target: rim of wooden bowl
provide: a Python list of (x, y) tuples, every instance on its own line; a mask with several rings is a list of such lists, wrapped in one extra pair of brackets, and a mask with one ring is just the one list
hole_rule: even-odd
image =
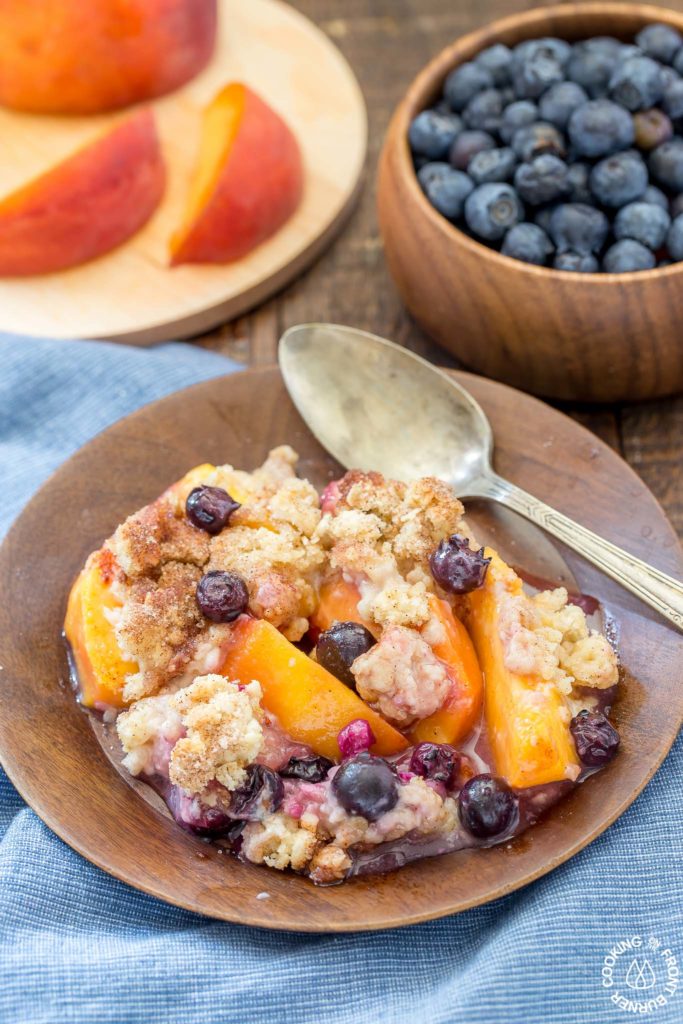
[[(546, 28), (549, 21), (557, 19), (570, 25), (580, 19), (609, 22), (614, 36), (621, 38), (620, 24), (663, 22), (683, 33), (683, 13), (654, 5), (628, 5), (612, 2), (584, 2), (546, 6), (497, 19), (460, 37), (440, 51), (414, 78), (393, 114), (385, 145), (396, 153), (411, 196), (423, 215), (433, 226), (454, 243), (517, 272), (550, 278), (555, 275), (564, 280), (576, 280), (576, 272), (527, 263), (505, 255), (471, 237), (435, 210), (428, 201), (420, 186), (412, 163), (408, 141), (408, 128), (413, 118), (436, 98), (445, 78), (449, 72), (487, 47), (508, 38), (511, 43), (541, 37), (534, 31)], [(674, 276), (683, 272), (683, 261), (670, 266), (611, 274), (603, 273), (587, 273), (580, 276), (605, 287), (637, 280), (642, 283), (654, 276)], [(577, 41), (585, 36), (583, 32), (574, 37)]]

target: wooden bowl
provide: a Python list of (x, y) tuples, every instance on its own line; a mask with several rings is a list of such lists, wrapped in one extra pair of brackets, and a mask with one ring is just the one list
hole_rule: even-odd
[(413, 82), (392, 118), (380, 162), (378, 199), (379, 219), (388, 266), (409, 311), (431, 336), (460, 359), (469, 368), (547, 397), (588, 401), (611, 401), (653, 398), (683, 391), (683, 347), (680, 340), (680, 325), (683, 321), (683, 264), (637, 273), (584, 275), (529, 265), (505, 256), (471, 238), (435, 211), (422, 193), (413, 168), (407, 140), (408, 126), (415, 115), (437, 99), (448, 71), (498, 41), (510, 45), (529, 38), (551, 35), (573, 40), (596, 35), (614, 35), (629, 41), (648, 22), (661, 21), (683, 32), (683, 14), (659, 7), (616, 3), (569, 3), (513, 15), (465, 36), (438, 54)]
[[(535, 527), (520, 538), (518, 517), (490, 505), (468, 506), (468, 515), (479, 536), (483, 517), (492, 516), (492, 538), (503, 554), (532, 571), (599, 597), (621, 630), (619, 647), (625, 678), (614, 714), (623, 742), (616, 762), (570, 794), (525, 835), (490, 849), (466, 851), (415, 863), (392, 875), (356, 878), (342, 885), (318, 888), (304, 878), (239, 862), (178, 828), (145, 784), (134, 785), (121, 768), (117, 744), (106, 741), (71, 692), (61, 632), (68, 589), (85, 558), (131, 512), (152, 499), (190, 467), (206, 460), (255, 468), (274, 444), (291, 443), (301, 454), (300, 472), (321, 487), (341, 471), (307, 430), (288, 397), (278, 370), (268, 367), (202, 383), (143, 408), (97, 436), (56, 472), (21, 513), (0, 549), (0, 761), (16, 787), (47, 825), (83, 856), (121, 880), (166, 901), (214, 917), (257, 926), (314, 932), (347, 931), (394, 927), (454, 913), (501, 896), (547, 873), (583, 848), (625, 810), (660, 765), (674, 738), (683, 712), (679, 635), (631, 596), (572, 553), (561, 555)], [(632, 470), (605, 444), (567, 417), (530, 397), (481, 378), (457, 374), (488, 414), (496, 439), (496, 468), (511, 480), (672, 575), (683, 576), (683, 553), (661, 508)], [(556, 568), (538, 565), (538, 552), (544, 548), (553, 554)]]

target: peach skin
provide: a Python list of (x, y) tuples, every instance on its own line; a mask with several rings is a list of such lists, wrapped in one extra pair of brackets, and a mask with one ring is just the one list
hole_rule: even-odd
[(24, 276), (54, 272), (86, 262), (111, 250), (136, 233), (152, 215), (164, 192), (165, 172), (152, 113), (144, 110), (131, 116), (110, 131), (31, 182), (0, 200), (0, 276)]
[(282, 119), (248, 87), (239, 83), (232, 83), (224, 88), (204, 111), (201, 142), (183, 222), (170, 241), (171, 265), (187, 263), (226, 263), (239, 259), (276, 232), (292, 214), (299, 204), (303, 189), (303, 171), (300, 150), (295, 137)]
[(164, 94), (190, 80), (206, 65), (214, 49), (217, 18), (217, 0), (20, 0), (0, 0), (0, 103), (20, 111), (51, 114), (87, 114), (116, 109)]

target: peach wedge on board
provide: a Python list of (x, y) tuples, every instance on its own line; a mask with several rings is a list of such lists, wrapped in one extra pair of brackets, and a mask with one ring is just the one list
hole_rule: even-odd
[(239, 259), (275, 233), (291, 216), (299, 204), (303, 190), (303, 172), (301, 154), (296, 138), (280, 116), (246, 86), (240, 83), (230, 83), (219, 93), (204, 111), (200, 145), (183, 221), (171, 240), (171, 264), (196, 263), (226, 263)]
[(54, 272), (86, 262), (111, 250), (136, 233), (152, 215), (163, 195), (165, 184), (165, 171), (152, 112), (143, 110), (121, 122), (111, 130), (42, 175), (0, 200), (0, 276), (24, 276)]

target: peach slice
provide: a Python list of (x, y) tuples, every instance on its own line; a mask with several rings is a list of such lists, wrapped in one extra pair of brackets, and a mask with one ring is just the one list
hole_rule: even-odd
[(356, 694), (292, 644), (267, 621), (252, 619), (245, 616), (235, 624), (231, 647), (221, 671), (231, 679), (246, 683), (254, 679), (259, 680), (263, 693), (263, 705), (277, 717), (280, 725), (293, 740), (307, 744), (316, 752), (337, 761), (340, 755), (337, 740), (339, 731), (355, 719), (366, 719), (377, 739), (372, 751), (381, 755), (396, 753), (408, 747), (406, 739), (359, 698)]
[(106, 614), (119, 606), (112, 594), (108, 576), (110, 569), (108, 552), (103, 549), (93, 554), (75, 582), (69, 596), (64, 629), (66, 638), (70, 645), (78, 679), (82, 703), (88, 707), (104, 704), (119, 708), (124, 706), (122, 692), (126, 676), (137, 671), (137, 665), (124, 659), (118, 646), (112, 625)]
[(165, 173), (152, 112), (142, 111), (125, 120), (106, 134), (47, 172), (0, 201), (0, 276), (22, 276), (54, 272), (88, 261), (113, 249), (137, 232), (153, 213), (164, 193)]
[(361, 597), (360, 592), (354, 584), (339, 576), (325, 581), (320, 588), (318, 598), (318, 604), (310, 620), (311, 628), (317, 633), (326, 631), (337, 622), (355, 622), (364, 626), (372, 633), (378, 636), (380, 631), (376, 625), (365, 620), (360, 615), (358, 609), (358, 603)]
[(218, 94), (204, 112), (201, 143), (183, 222), (171, 239), (171, 264), (196, 263), (226, 263), (240, 258), (276, 232), (292, 214), (299, 204), (303, 189), (303, 173), (301, 155), (296, 139), (284, 121), (248, 87), (239, 83), (231, 83)]
[(217, 20), (217, 0), (19, 0), (0, 0), (0, 103), (22, 111), (50, 114), (89, 114), (118, 108), (165, 94), (191, 79), (206, 65), (214, 49)]
[(576, 778), (580, 768), (568, 724), (569, 718), (563, 697), (552, 684), (536, 676), (515, 674), (506, 667), (500, 625), (501, 604), (508, 595), (516, 596), (522, 594), (522, 580), (490, 549), (485, 553), (492, 558), (483, 587), (473, 591), (466, 598), (469, 609), (468, 623), (485, 677), (485, 718), (496, 772), (517, 788)]
[(430, 609), (443, 628), (444, 640), (431, 646), (435, 655), (448, 665), (454, 680), (453, 689), (442, 708), (416, 725), (412, 730), (411, 738), (415, 743), (424, 742), (446, 743), (456, 745), (468, 735), (478, 722), (483, 702), (484, 687), (481, 669), (473, 643), (466, 628), (455, 615), (446, 601), (430, 596)]

